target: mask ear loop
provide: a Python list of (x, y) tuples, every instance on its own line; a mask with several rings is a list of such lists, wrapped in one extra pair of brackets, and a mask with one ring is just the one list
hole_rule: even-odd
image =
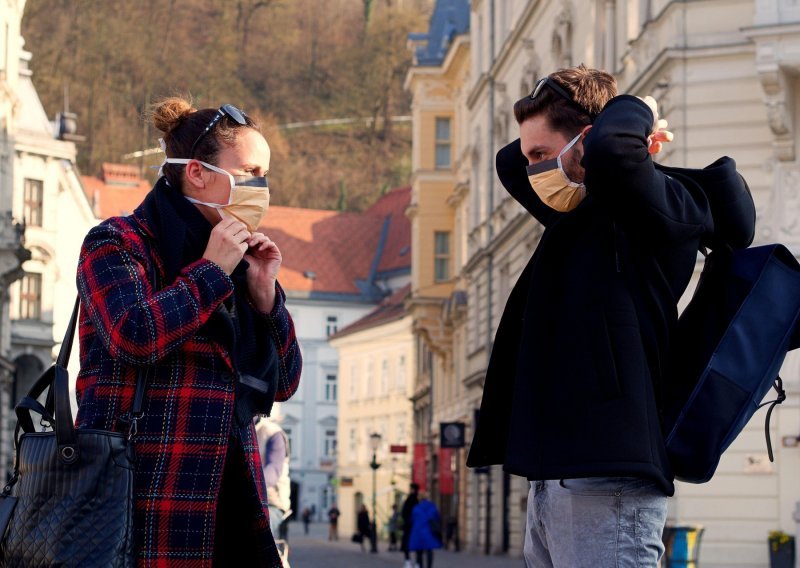
[(560, 152), (556, 159), (559, 170), (561, 171), (564, 177), (572, 187), (579, 187), (584, 184), (574, 182), (570, 180), (565, 171), (562, 164), (562, 156), (571, 149), (580, 138), (583, 133), (580, 133), (572, 139)]

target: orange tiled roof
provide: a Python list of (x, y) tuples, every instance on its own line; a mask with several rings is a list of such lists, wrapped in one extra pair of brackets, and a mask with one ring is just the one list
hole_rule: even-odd
[(339, 337), (374, 327), (384, 323), (398, 319), (402, 317), (407, 313), (404, 304), (405, 300), (409, 297), (411, 290), (411, 284), (409, 283), (381, 301), (381, 303), (373, 310), (361, 318), (336, 333), (333, 337)]
[(129, 165), (104, 163), (101, 169), (100, 177), (88, 176), (81, 176), (81, 181), (88, 199), (92, 205), (95, 215), (101, 219), (106, 219), (110, 217), (131, 214), (142, 201), (151, 188), (150, 183), (139, 176), (137, 167)]
[[(362, 293), (355, 281), (367, 279), (376, 255), (385, 217), (390, 217), (389, 229), (378, 267), (379, 272), (403, 268), (410, 269), (411, 262), (410, 247), (410, 223), (404, 212), (410, 201), (410, 188), (400, 188), (389, 192), (363, 214), (275, 206), (271, 206), (261, 226), (262, 231), (276, 242), (281, 250), (283, 259), (280, 275), (281, 284), (287, 290), (302, 292), (319, 292), (353, 294)], [(405, 248), (405, 254), (400, 253)]]
[[(277, 243), (281, 250), (283, 259), (280, 275), (281, 285), (288, 291), (307, 293), (318, 292), (357, 295), (364, 293), (356, 282), (367, 279), (378, 250), (381, 232), (386, 218), (390, 219), (387, 236), (378, 265), (378, 272), (410, 268), (411, 225), (405, 214), (411, 195), (410, 186), (389, 191), (367, 210), (363, 214), (276, 206), (271, 206), (261, 225), (260, 229)], [(82, 176), (84, 189), (98, 217), (104, 219), (114, 216), (130, 214), (143, 200), (151, 187), (147, 181), (139, 177), (136, 166), (116, 164), (103, 164), (100, 177)]]
[(390, 230), (378, 268), (378, 272), (383, 272), (410, 267), (411, 263), (410, 245), (411, 241), (411, 222), (405, 214), (406, 209), (410, 203), (411, 195), (411, 186), (392, 189), (368, 209), (364, 214), (382, 217), (391, 216), (391, 223)]

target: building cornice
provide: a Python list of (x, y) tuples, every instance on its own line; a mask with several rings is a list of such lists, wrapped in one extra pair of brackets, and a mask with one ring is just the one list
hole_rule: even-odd
[(743, 42), (735, 44), (724, 44), (709, 46), (680, 48), (676, 47), (663, 48), (640, 73), (623, 89), (627, 92), (635, 93), (641, 90), (663, 71), (664, 67), (676, 60), (716, 57), (723, 57), (742, 54), (754, 54), (756, 47), (750, 42)]
[[(489, 77), (494, 78), (500, 75), (505, 65), (514, 61), (512, 54), (525, 45), (526, 34), (531, 19), (542, 3), (538, 1), (527, 2), (523, 12), (517, 20), (515, 25), (508, 35), (496, 57), (491, 53), (492, 61), (489, 70), (482, 73), (473, 86), (467, 97), (467, 107), (472, 110), (489, 82)], [(473, 12), (477, 8), (473, 6)]]

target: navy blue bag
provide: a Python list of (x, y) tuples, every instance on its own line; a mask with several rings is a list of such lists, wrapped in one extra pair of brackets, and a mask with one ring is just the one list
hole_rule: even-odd
[[(779, 372), (787, 352), (798, 346), (798, 319), (800, 315), (800, 265), (789, 250), (780, 243), (732, 251), (723, 247), (708, 254), (695, 294), (679, 319), (670, 370), (663, 386), (666, 447), (676, 479), (694, 483), (704, 483), (713, 476), (721, 457), (760, 406), (770, 404), (766, 419), (766, 432), (769, 457), (773, 459), (769, 433), (769, 420), (773, 407), (785, 399)], [(775, 400), (760, 404), (772, 387), (779, 393)]]

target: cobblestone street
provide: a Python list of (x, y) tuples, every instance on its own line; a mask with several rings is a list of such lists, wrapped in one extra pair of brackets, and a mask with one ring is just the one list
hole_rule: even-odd
[[(386, 568), (403, 566), (403, 554), (399, 552), (386, 552), (387, 542), (378, 542), (379, 553), (361, 552), (359, 545), (350, 541), (351, 533), (340, 530), (340, 541), (332, 542), (327, 541), (327, 523), (315, 523), (311, 525), (309, 535), (304, 535), (302, 523), (290, 523), (289, 543), (290, 547), (289, 559), (291, 568)], [(524, 566), (523, 560), (516, 558), (485, 556), (462, 551), (457, 553), (452, 551), (436, 550), (434, 556), (433, 567), (438, 568), (519, 568)], [(364, 544), (368, 551), (369, 545)]]

